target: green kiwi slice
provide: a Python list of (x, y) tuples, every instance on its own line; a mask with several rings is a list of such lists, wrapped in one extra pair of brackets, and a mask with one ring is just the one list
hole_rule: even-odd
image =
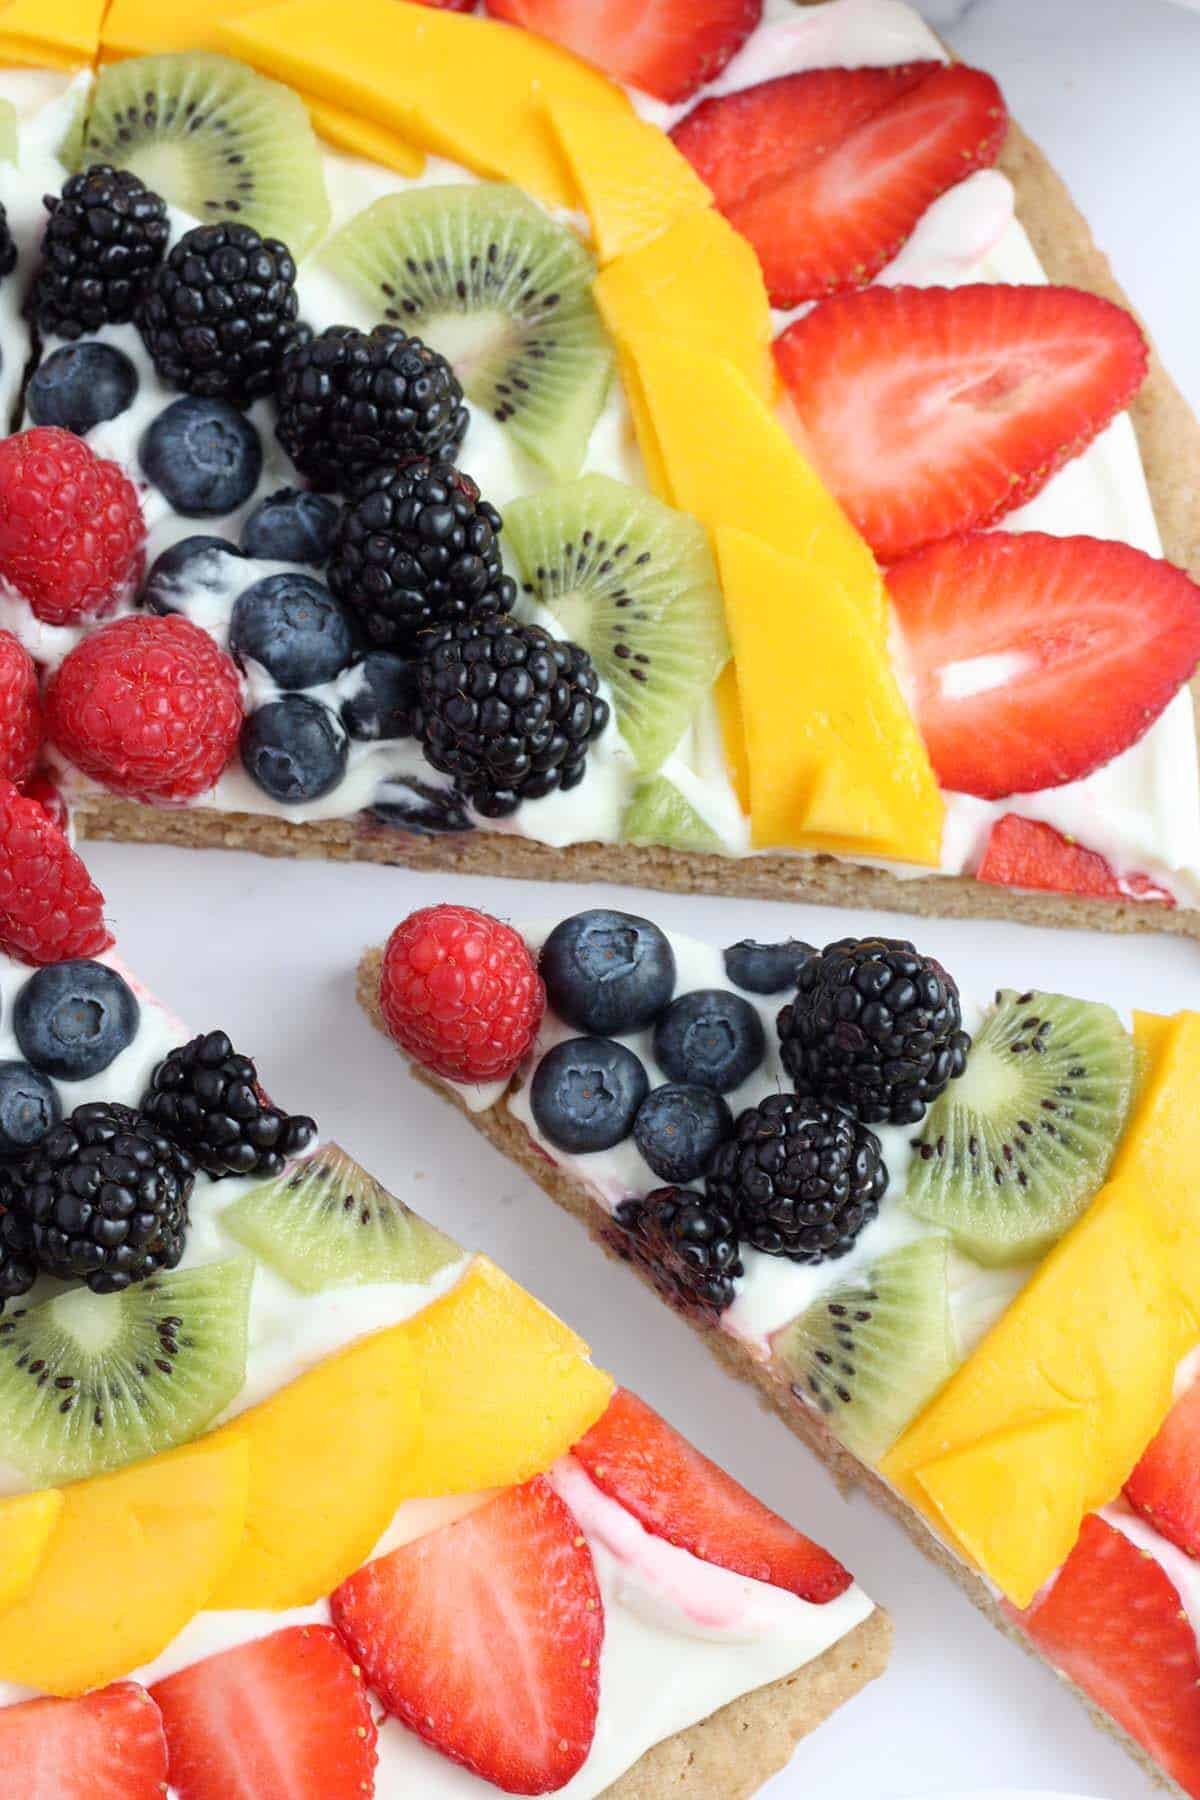
[(907, 1182), (906, 1203), (915, 1216), (945, 1228), (964, 1251), (986, 1266), (1001, 1266), (1039, 1257), (1070, 1227), (1105, 1180), (1129, 1108), (1135, 1073), (1135, 1045), (1114, 1011), (1107, 1005), (1041, 992), (1003, 990), (975, 1037), (963, 1075), (951, 1084), (925, 1115)]
[(221, 1220), (226, 1229), (303, 1292), (315, 1293), (326, 1288), (368, 1282), (425, 1282), (442, 1268), (463, 1258), (462, 1248), (418, 1216), (336, 1145), (330, 1143), (274, 1180), (253, 1189), (225, 1210)]
[(700, 815), (675, 785), (658, 774), (639, 785), (627, 807), (622, 823), (622, 839), (627, 842), (662, 845), (679, 850), (706, 853), (721, 853), (723, 846), (719, 836)]
[(939, 1235), (921, 1238), (882, 1256), (866, 1269), (832, 1287), (773, 1339), (773, 1353), (799, 1395), (825, 1415), (838, 1438), (865, 1462), (876, 1463), (953, 1372), (959, 1361), (949, 1306), (947, 1240)]
[(217, 54), (165, 53), (113, 63), (100, 71), (74, 158), (76, 169), (103, 162), (131, 169), (167, 201), (203, 223), (232, 218), (285, 242), (298, 261), (327, 230), (330, 214), (320, 151), (305, 108), (297, 94), (234, 60)]
[(469, 400), (493, 414), (524, 453), (553, 475), (573, 474), (580, 467), (610, 384), (615, 359), (591, 295), (594, 261), (572, 230), (552, 219), (514, 186), (494, 184), (430, 186), (379, 199), (330, 238), (321, 260), (386, 321), (396, 323), (433, 346), (451, 362)]
[(517, 565), (526, 596), (552, 611), (566, 636), (588, 649), (599, 673), (611, 686), (619, 726), (642, 774), (652, 774), (675, 748), (729, 657), (722, 596), (706, 533), (697, 521), (623, 483), (602, 475), (592, 475), (514, 502), (505, 512), (505, 541)]
[(241, 1256), (189, 1270), (158, 1274), (117, 1293), (101, 1295), (79, 1286), (33, 1307), (15, 1309), (0, 1320), (0, 1457), (42, 1486), (77, 1479), (112, 1469), (191, 1439), (208, 1426), (240, 1389), (245, 1377), (248, 1309), (254, 1269), (253, 1259)]

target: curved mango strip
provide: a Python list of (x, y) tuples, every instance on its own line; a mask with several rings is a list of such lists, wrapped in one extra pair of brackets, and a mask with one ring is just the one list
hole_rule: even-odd
[(0, 1608), (7, 1608), (25, 1593), (32, 1583), (63, 1511), (63, 1493), (56, 1489), (47, 1489), (29, 1494), (15, 1495), (0, 1502)]
[(73, 71), (94, 64), (99, 48), (105, 0), (9, 0), (0, 7), (0, 63)]
[(640, 118), (632, 109), (582, 107), (553, 97), (546, 106), (547, 119), (590, 220), (595, 251), (602, 265), (651, 243), (676, 221), (712, 206), (712, 193), (664, 132)]

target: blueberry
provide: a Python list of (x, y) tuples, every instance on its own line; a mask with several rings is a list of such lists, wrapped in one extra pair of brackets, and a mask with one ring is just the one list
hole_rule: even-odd
[(745, 991), (763, 995), (773, 995), (795, 987), (799, 968), (817, 952), (813, 946), (798, 940), (790, 939), (780, 943), (762, 944), (748, 938), (726, 948), (723, 954), (726, 974), (735, 985)]
[(228, 647), (241, 664), (250, 659), (260, 664), (281, 688), (297, 690), (331, 680), (349, 665), (353, 650), (353, 634), (348, 614), (324, 584), (308, 574), (284, 572), (258, 579), (238, 596), (232, 612)]
[(648, 1078), (641, 1060), (625, 1046), (605, 1037), (581, 1037), (559, 1043), (543, 1057), (532, 1078), (530, 1101), (534, 1120), (545, 1137), (557, 1148), (570, 1153), (588, 1153), (610, 1148), (628, 1136), (649, 1087)]
[(692, 1083), (725, 1093), (737, 1088), (762, 1062), (765, 1052), (765, 1034), (759, 1014), (746, 999), (725, 989), (695, 990), (676, 999), (659, 1018), (654, 1031), (654, 1056), (671, 1081)]
[(241, 733), (241, 756), (248, 774), (266, 794), (285, 804), (299, 804), (322, 797), (337, 786), (345, 773), (349, 743), (337, 717), (325, 705), (304, 695), (288, 694), (248, 715)]
[(49, 1130), (62, 1119), (62, 1103), (52, 1082), (23, 1061), (15, 1059), (0, 1061), (0, 1156), (20, 1156), (39, 1143)]
[(36, 425), (60, 427), (82, 436), (98, 424), (116, 417), (128, 409), (136, 395), (139, 381), (131, 359), (113, 345), (87, 340), (59, 347), (41, 364), (29, 382), (27, 393), (28, 412)]
[(261, 501), (246, 520), (241, 532), (241, 548), (248, 557), (317, 566), (324, 564), (330, 557), (339, 517), (339, 507), (329, 496), (285, 487)]
[(263, 456), (261, 441), (255, 427), (228, 401), (187, 395), (171, 403), (150, 425), (140, 443), (139, 456), (145, 477), (160, 490), (177, 512), (186, 516), (217, 516), (231, 512), (249, 498), (260, 480)]
[(671, 998), (675, 984), (675, 956), (661, 929), (645, 918), (606, 909), (595, 909), (570, 917), (555, 928), (543, 948), (540, 965), (550, 1004), (560, 1017), (575, 1028), (602, 1035), (616, 1035), (639, 1030), (650, 1024)]
[(208, 534), (196, 534), (181, 539), (164, 550), (152, 564), (139, 597), (139, 606), (160, 614), (203, 612), (211, 602), (219, 607), (230, 604), (244, 575), (244, 557), (228, 539)]
[(371, 651), (359, 663), (354, 691), (347, 695), (341, 710), (342, 721), (351, 736), (364, 741), (403, 739), (412, 735), (412, 718), (417, 702), (416, 665), (401, 657), (384, 651)]
[(456, 788), (440, 789), (413, 777), (394, 777), (381, 786), (378, 797), (370, 810), (373, 817), (384, 825), (419, 836), (428, 836), (469, 831), (475, 828), (461, 794)]
[(135, 1037), (140, 1019), (140, 1006), (127, 982), (111, 968), (90, 960), (78, 959), (41, 967), (18, 992), (14, 1012), (14, 1030), (21, 1052), (37, 1070), (63, 1081), (86, 1080), (107, 1068)]
[(723, 1098), (708, 1087), (668, 1082), (651, 1091), (641, 1105), (634, 1122), (633, 1135), (639, 1151), (653, 1172), (665, 1181), (676, 1184), (689, 1182), (704, 1174), (718, 1146), (733, 1134), (732, 1113)]

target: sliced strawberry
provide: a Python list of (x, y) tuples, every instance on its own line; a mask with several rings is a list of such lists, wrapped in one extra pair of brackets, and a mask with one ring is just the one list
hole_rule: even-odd
[(486, 0), (488, 12), (550, 38), (615, 78), (669, 102), (681, 102), (719, 74), (761, 20), (764, 0), (631, 0)]
[(1193, 1557), (1200, 1557), (1200, 1380), (1180, 1397), (1126, 1485), (1124, 1494), (1131, 1505), (1154, 1525), (1163, 1536)]
[(852, 1577), (826, 1552), (789, 1526), (677, 1433), (645, 1403), (627, 1390), (618, 1389), (606, 1412), (572, 1451), (596, 1486), (634, 1515), (645, 1529), (709, 1563), (788, 1590), (807, 1601), (822, 1604), (835, 1598), (849, 1587)]
[(942, 788), (989, 798), (1040, 790), (1083, 778), (1138, 741), (1200, 664), (1200, 587), (1179, 569), (1118, 542), (999, 532), (964, 535), (935, 544), (895, 564), (886, 576), (889, 593), (904, 639), (914, 712)]
[(1137, 323), (1117, 306), (1090, 293), (1063, 287), (977, 284), (952, 289), (874, 288), (825, 301), (787, 328), (775, 344), (778, 365), (804, 426), (809, 449), (828, 483), (880, 558), (889, 561), (952, 533), (991, 523), (1038, 492), (1059, 467), (1080, 452), (1132, 397), (1146, 373), (1147, 347)]
[(599, 1691), (598, 1664), (604, 1629), (603, 1606), (590, 1550), (570, 1510), (543, 1478), (506, 1491), (477, 1511), (370, 1563), (344, 1583), (330, 1600), (334, 1621), (387, 1709), (441, 1752), (508, 1793), (539, 1794), (563, 1787), (585, 1762), (595, 1733)]
[(1176, 1589), (1157, 1562), (1099, 1517), (1086, 1518), (1079, 1541), (1046, 1596), (1017, 1620), (1050, 1662), (1115, 1719), (1189, 1795), (1200, 1796), (1200, 1662), (1195, 1635)]
[(146, 1690), (133, 1682), (121, 1682), (77, 1699), (39, 1699), (0, 1708), (0, 1791), (11, 1800), (163, 1800), (167, 1777), (167, 1748), (159, 1711)]
[(294, 1626), (195, 1663), (157, 1683), (151, 1691), (162, 1713), (168, 1748), (170, 1784), (182, 1800), (368, 1800), (375, 1790), (376, 1728), (363, 1679), (331, 1627)]
[(1131, 899), (1175, 906), (1174, 895), (1140, 871), (1119, 877), (1103, 856), (1066, 837), (1047, 824), (1009, 813), (998, 820), (991, 830), (983, 856), (975, 873), (978, 880), (991, 884), (1109, 899)]

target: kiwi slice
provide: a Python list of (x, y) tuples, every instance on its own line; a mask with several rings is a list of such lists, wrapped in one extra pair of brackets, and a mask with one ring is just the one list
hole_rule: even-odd
[(101, 1295), (79, 1286), (31, 1308), (18, 1308), (0, 1320), (0, 1456), (42, 1486), (82, 1478), (129, 1463), (197, 1436), (241, 1389), (245, 1375), (248, 1309), (254, 1266), (252, 1258), (238, 1257), (192, 1269), (153, 1276), (120, 1292)]
[(326, 1288), (366, 1282), (424, 1282), (442, 1268), (463, 1258), (462, 1249), (412, 1211), (335, 1144), (328, 1144), (279, 1177), (250, 1191), (223, 1212), (222, 1223), (238, 1241), (248, 1246), (300, 1290), (313, 1294)]
[(592, 475), (514, 502), (505, 512), (505, 540), (518, 568), (526, 595), (552, 611), (567, 637), (583, 645), (612, 690), (620, 729), (643, 774), (653, 773), (677, 745), (701, 700), (707, 696), (729, 655), (722, 596), (706, 534), (697, 521), (623, 483), (602, 475)]
[(234, 60), (217, 54), (165, 53), (113, 63), (100, 71), (74, 159), (76, 169), (103, 162), (133, 170), (154, 192), (203, 223), (229, 217), (251, 225), (263, 235), (283, 240), (299, 260), (327, 230), (330, 216), (320, 152), (304, 105), (295, 93)]
[(773, 1339), (773, 1353), (798, 1394), (825, 1414), (837, 1436), (864, 1461), (876, 1463), (959, 1363), (948, 1301), (948, 1240), (938, 1235), (922, 1238), (879, 1257), (872, 1265), (828, 1290), (802, 1314)]
[(609, 388), (615, 359), (590, 292), (596, 265), (579, 239), (567, 226), (557, 223), (514, 186), (494, 184), (429, 186), (384, 197), (350, 220), (327, 244), (321, 260), (385, 320), (396, 323), (429, 343), (450, 360), (469, 400), (493, 414), (527, 456), (558, 477), (578, 471)]
[(719, 854), (723, 847), (720, 838), (674, 785), (659, 774), (642, 783), (635, 792), (626, 810), (622, 824), (622, 839), (629, 842), (662, 845), (679, 850)]
[(949, 1086), (925, 1116), (907, 1181), (906, 1204), (917, 1217), (946, 1228), (964, 1251), (988, 1267), (1030, 1260), (1046, 1251), (1077, 1218), (1106, 1177), (1129, 1107), (1136, 1069), (1133, 1041), (1110, 1006), (1052, 994), (1003, 990), (974, 1040), (964, 1074)]

